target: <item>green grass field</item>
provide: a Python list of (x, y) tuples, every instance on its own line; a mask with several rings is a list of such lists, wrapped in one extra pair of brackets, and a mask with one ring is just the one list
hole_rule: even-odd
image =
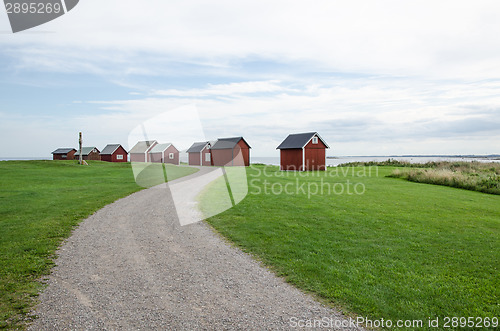
[[(235, 207), (209, 219), (208, 223), (244, 250), (252, 254), (289, 282), (306, 291), (314, 294), (346, 312), (375, 319), (381, 318), (394, 320), (421, 319), (426, 323), (429, 317), (500, 317), (500, 197), (492, 195), (455, 188), (409, 182), (405, 180), (387, 177), (395, 167), (379, 167), (333, 168), (326, 172), (304, 173), (280, 172), (277, 167), (254, 166), (248, 169), (249, 195)], [(217, 192), (224, 191), (225, 182), (219, 180), (206, 189), (200, 199), (201, 209), (210, 211), (213, 203), (217, 204)]]
[[(76, 224), (102, 207), (118, 199), (141, 189), (136, 183), (129, 163), (111, 163), (95, 161), (89, 161), (90, 166), (80, 166), (74, 161), (1, 161), (0, 166), (0, 328), (9, 328), (22, 327), (24, 319), (34, 303), (33, 299), (42, 287), (39, 279), (50, 272), (55, 251), (63, 239), (68, 237)], [(169, 180), (191, 174), (198, 169), (166, 165), (166, 172), (160, 167), (160, 173), (166, 173)], [(139, 175), (148, 179), (148, 185), (155, 185), (165, 181), (165, 177), (148, 176), (144, 173)], [(158, 169), (154, 166), (148, 169)]]

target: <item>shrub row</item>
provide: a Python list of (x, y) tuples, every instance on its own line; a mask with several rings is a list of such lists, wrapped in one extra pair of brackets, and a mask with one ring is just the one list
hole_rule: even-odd
[(389, 177), (403, 178), (413, 182), (448, 186), (487, 193), (500, 195), (500, 164), (483, 163), (473, 164), (472, 162), (468, 164), (453, 164), (455, 163), (444, 164), (434, 168), (414, 168), (410, 170), (395, 169)]

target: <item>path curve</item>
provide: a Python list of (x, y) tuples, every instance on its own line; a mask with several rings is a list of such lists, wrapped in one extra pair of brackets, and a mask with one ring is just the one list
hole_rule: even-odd
[[(180, 227), (168, 186), (164, 185), (140, 191), (107, 206), (83, 221), (59, 250), (55, 268), (49, 278), (48, 286), (40, 296), (40, 301), (35, 313), (40, 317), (30, 326), (30, 330), (118, 330), (145, 329), (166, 330), (233, 329), (250, 330), (277, 329), (291, 329), (294, 321), (326, 318), (345, 319), (341, 314), (320, 304), (274, 275), (245, 253), (227, 243), (202, 222)], [(202, 170), (195, 174), (176, 181), (189, 183), (191, 178), (205, 174), (208, 170)]]

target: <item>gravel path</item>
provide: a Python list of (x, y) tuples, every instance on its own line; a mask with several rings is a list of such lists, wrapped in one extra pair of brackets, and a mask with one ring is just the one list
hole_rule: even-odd
[[(84, 221), (58, 251), (57, 265), (49, 279), (48, 286), (40, 297), (40, 303), (35, 310), (39, 317), (29, 328), (33, 330), (130, 330), (134, 329), (177, 330), (220, 329), (258, 330), (269, 329), (291, 329), (295, 319), (311, 320), (324, 318), (345, 319), (341, 314), (323, 306), (275, 276), (248, 255), (228, 244), (203, 223), (179, 226), (169, 188), (165, 185), (138, 192), (105, 207)], [(200, 176), (205, 171), (201, 171), (192, 177)], [(187, 182), (186, 178), (178, 180)]]

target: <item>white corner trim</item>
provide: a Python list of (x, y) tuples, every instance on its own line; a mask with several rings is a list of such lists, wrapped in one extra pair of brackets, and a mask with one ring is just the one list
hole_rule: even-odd
[(305, 171), (305, 147), (303, 147), (302, 150), (302, 171)]

